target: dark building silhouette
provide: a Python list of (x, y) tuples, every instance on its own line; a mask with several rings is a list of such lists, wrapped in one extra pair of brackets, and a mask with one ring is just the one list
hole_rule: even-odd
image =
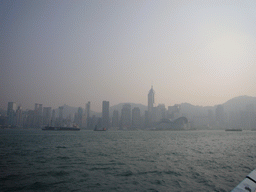
[(129, 129), (131, 126), (131, 105), (129, 104), (124, 104), (121, 112), (121, 128), (124, 129)]
[(86, 105), (86, 117), (87, 115), (86, 120), (86, 128), (88, 129), (92, 129), (91, 121), (90, 112), (90, 100)]
[(103, 101), (102, 106), (102, 127), (108, 129), (109, 129), (109, 122), (110, 124), (109, 117), (109, 101)]
[(155, 99), (154, 97), (155, 93), (153, 89), (153, 86), (151, 86), (151, 88), (148, 94), (148, 120), (149, 122), (147, 123), (149, 127), (152, 126), (153, 123), (155, 118), (154, 113), (155, 115), (154, 110), (154, 105)]
[(55, 126), (56, 120), (56, 115), (55, 110), (52, 110), (51, 121), (51, 126)]
[(118, 110), (114, 110), (113, 112), (112, 123), (112, 127), (119, 127), (119, 115)]
[(141, 126), (141, 121), (140, 108), (138, 107), (134, 107), (132, 111), (132, 128), (135, 129), (139, 129)]
[(215, 112), (216, 122), (217, 120), (217, 125), (223, 128), (225, 127), (223, 127), (225, 124), (225, 118), (224, 109), (222, 105), (217, 105)]
[(15, 114), (16, 108), (16, 103), (14, 102), (8, 102), (7, 115), (7, 121), (8, 125), (13, 126), (17, 125), (16, 124), (16, 112)]
[(16, 126), (19, 127), (23, 127), (23, 113), (22, 108), (23, 107), (19, 106), (16, 111)]
[(83, 112), (83, 110), (80, 106), (78, 109), (77, 118), (77, 123), (80, 128), (82, 128)]
[(63, 115), (63, 111), (64, 107), (62, 106), (60, 107), (59, 108), (59, 115), (58, 122), (58, 126), (63, 126), (64, 125), (63, 120), (64, 122)]
[(51, 124), (51, 107), (44, 107), (43, 110), (43, 125), (46, 126), (52, 125)]

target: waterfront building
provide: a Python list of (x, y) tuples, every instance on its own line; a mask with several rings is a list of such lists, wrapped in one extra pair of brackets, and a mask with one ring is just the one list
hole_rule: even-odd
[(131, 126), (131, 105), (129, 104), (124, 104), (121, 112), (121, 128), (124, 129), (129, 129)]
[(51, 121), (51, 126), (55, 126), (56, 120), (56, 114), (55, 110), (52, 110)]
[(144, 129), (147, 129), (149, 126), (149, 117), (148, 112), (146, 109), (144, 116)]
[(51, 124), (51, 107), (43, 107), (43, 125), (46, 126), (50, 126)]
[(109, 101), (103, 101), (102, 106), (102, 124), (103, 128), (109, 129), (109, 122), (110, 124), (109, 119)]
[(23, 127), (23, 120), (22, 107), (20, 106), (19, 105), (16, 111), (16, 126), (19, 127)]
[(166, 118), (166, 109), (164, 104), (159, 104), (156, 108), (156, 120), (157, 122), (161, 120), (162, 119)]
[(113, 112), (112, 123), (112, 127), (119, 127), (119, 115), (118, 110), (114, 110)]
[(63, 122), (64, 118), (63, 120), (63, 112), (64, 108), (65, 107), (61, 106), (59, 108), (59, 117), (58, 122), (59, 126), (63, 126), (64, 123)]
[(7, 121), (8, 125), (13, 126), (17, 125), (16, 124), (16, 117), (15, 119), (16, 112), (15, 114), (16, 108), (16, 103), (14, 102), (8, 102), (7, 115)]
[(84, 110), (80, 107), (78, 108), (77, 119), (77, 123), (80, 128), (82, 127), (83, 111)]
[(148, 94), (148, 112), (151, 113), (152, 113), (154, 105), (154, 101), (155, 103), (154, 98), (155, 93), (153, 89), (153, 86), (151, 86), (151, 88)]
[(90, 110), (90, 100), (86, 105), (86, 116), (87, 114), (86, 123), (86, 128), (89, 129), (93, 129), (89, 127), (91, 126), (91, 125)]
[(33, 127), (34, 127), (38, 128), (42, 126), (43, 122), (43, 111), (42, 104), (35, 103), (34, 114), (33, 123)]
[(25, 114), (24, 117), (24, 127), (30, 128), (34, 127), (34, 110), (28, 110), (23, 114)]
[(225, 118), (224, 109), (222, 105), (217, 105), (215, 112), (216, 122), (217, 120), (217, 125), (224, 129), (224, 127), (223, 127), (225, 123)]
[(134, 107), (132, 111), (132, 128), (135, 129), (139, 129), (141, 126), (141, 121), (140, 108), (138, 107)]
[(154, 108), (155, 98), (154, 99), (155, 91), (153, 90), (153, 86), (151, 86), (151, 88), (148, 94), (148, 118), (149, 122), (147, 123), (149, 126), (149, 127), (153, 126), (153, 122), (154, 124), (156, 117), (156, 113), (154, 112), (156, 112)]

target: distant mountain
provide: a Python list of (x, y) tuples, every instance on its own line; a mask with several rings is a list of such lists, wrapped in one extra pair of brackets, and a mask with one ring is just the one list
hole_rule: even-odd
[[(235, 111), (244, 110), (246, 109), (246, 106), (254, 106), (254, 110), (256, 111), (256, 97), (246, 96), (240, 96), (231, 99), (226, 102), (222, 104), (225, 112)], [(183, 114), (188, 117), (199, 116), (207, 116), (208, 114), (208, 110), (212, 110), (213, 113), (215, 113), (215, 108), (216, 110), (217, 105), (213, 106), (197, 106), (187, 103), (180, 103), (181, 109), (180, 111), (182, 115)], [(78, 111), (78, 107), (72, 107), (67, 105), (63, 105), (64, 108), (63, 113), (64, 117), (66, 117), (70, 114), (74, 114)], [(121, 111), (124, 104), (128, 104), (126, 103), (120, 103), (118, 104), (110, 107), (109, 114), (111, 118), (112, 115), (114, 110), (118, 110), (119, 111), (119, 115), (121, 115)], [(135, 107), (139, 107), (141, 112), (141, 115), (145, 115), (144, 114), (147, 109), (147, 106), (143, 105), (144, 104), (132, 103), (127, 103), (131, 105), (131, 110)], [(91, 111), (91, 116), (94, 115), (97, 117), (101, 117), (101, 113), (97, 112)], [(58, 116), (58, 109), (56, 109), (56, 116)], [(84, 107), (83, 110), (85, 110)]]
[(228, 112), (229, 111), (236, 111), (245, 110), (247, 106), (255, 107), (254, 108), (255, 111), (256, 109), (256, 97), (248, 96), (239, 96), (234, 98), (233, 98), (229, 100), (223, 104), (224, 108), (224, 110)]
[(141, 104), (131, 103), (120, 103), (116, 105), (110, 107), (110, 116), (112, 116), (114, 110), (118, 110), (119, 112), (119, 116), (121, 115), (121, 111), (124, 104), (130, 104), (131, 106), (131, 110), (135, 107), (139, 107), (140, 109), (140, 111), (141, 115), (145, 115), (144, 114), (147, 109), (147, 106)]

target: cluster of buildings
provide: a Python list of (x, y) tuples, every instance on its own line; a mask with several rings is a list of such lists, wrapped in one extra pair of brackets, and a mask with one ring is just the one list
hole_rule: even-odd
[(57, 109), (53, 109), (50, 107), (45, 107), (41, 104), (36, 103), (34, 109), (35, 110), (29, 110), (23, 111), (21, 106), (17, 106), (16, 102), (8, 102), (7, 112), (7, 116), (0, 116), (0, 125), (3, 126), (22, 128), (41, 128), (45, 126), (65, 126), (69, 127), (75, 124), (82, 128), (88, 129), (92, 129), (96, 126), (100, 128), (129, 130), (130, 129), (140, 129), (150, 127), (153, 123), (162, 118), (165, 118), (165, 105), (159, 105), (158, 107), (154, 107), (154, 91), (152, 86), (148, 94), (148, 110), (143, 111), (138, 107), (133, 108), (128, 103), (123, 105), (121, 111), (114, 110), (112, 115), (110, 115), (110, 106), (109, 101), (102, 101), (102, 113), (101, 117), (96, 117), (95, 115), (91, 115), (91, 103), (89, 102), (85, 105), (85, 109), (79, 107), (76, 113), (64, 117), (64, 108), (65, 107), (61, 106)]
[(190, 128), (196, 127), (197, 128), (207, 129), (224, 128), (231, 127), (231, 128), (243, 126), (246, 129), (251, 129), (256, 127), (256, 114), (252, 105), (246, 106), (246, 111), (233, 111), (226, 113), (222, 104), (212, 107), (199, 107), (188, 104), (183, 104), (170, 106), (166, 109), (164, 104), (155, 105), (155, 92), (152, 86), (148, 93), (148, 104), (147, 109), (143, 109), (137, 106), (133, 107), (130, 103), (123, 104), (122, 108), (118, 110), (113, 110), (110, 115), (110, 105), (109, 101), (102, 101), (102, 114), (97, 116), (92, 113), (91, 108), (91, 102), (86, 103), (85, 108), (79, 107), (74, 114), (64, 115), (65, 106), (61, 106), (57, 109), (53, 109), (50, 107), (45, 107), (41, 104), (36, 103), (34, 109), (35, 110), (29, 110), (23, 111), (21, 106), (17, 106), (15, 102), (8, 102), (7, 113), (6, 115), (0, 115), (0, 127), (34, 128), (41, 128), (45, 126), (59, 126), (70, 127), (76, 125), (83, 129), (93, 130), (96, 127), (100, 129), (127, 130), (148, 129), (161, 126), (169, 126), (168, 124), (182, 117), (188, 119)]

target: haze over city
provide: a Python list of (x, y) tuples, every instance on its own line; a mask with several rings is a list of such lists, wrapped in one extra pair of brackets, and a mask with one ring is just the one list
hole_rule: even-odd
[(1, 35), (1, 54), (0, 58), (1, 66), (0, 74), (1, 78), (0, 89), (1, 93), (0, 108), (6, 109), (8, 101), (12, 101), (22, 105), (23, 109), (29, 108), (33, 109), (35, 103), (41, 103), (45, 106), (56, 108), (65, 104), (76, 107), (84, 106), (90, 100), (93, 111), (102, 111), (102, 100), (110, 101), (110, 105), (127, 102), (139, 103), (147, 105), (147, 94), (152, 84), (155, 89), (155, 104), (163, 103), (167, 106), (185, 102), (195, 105), (211, 106), (223, 103), (230, 99), (241, 95), (256, 96), (255, 56), (256, 52), (256, 1), (176, 1), (11, 1), (1, 1), (0, 11)]

